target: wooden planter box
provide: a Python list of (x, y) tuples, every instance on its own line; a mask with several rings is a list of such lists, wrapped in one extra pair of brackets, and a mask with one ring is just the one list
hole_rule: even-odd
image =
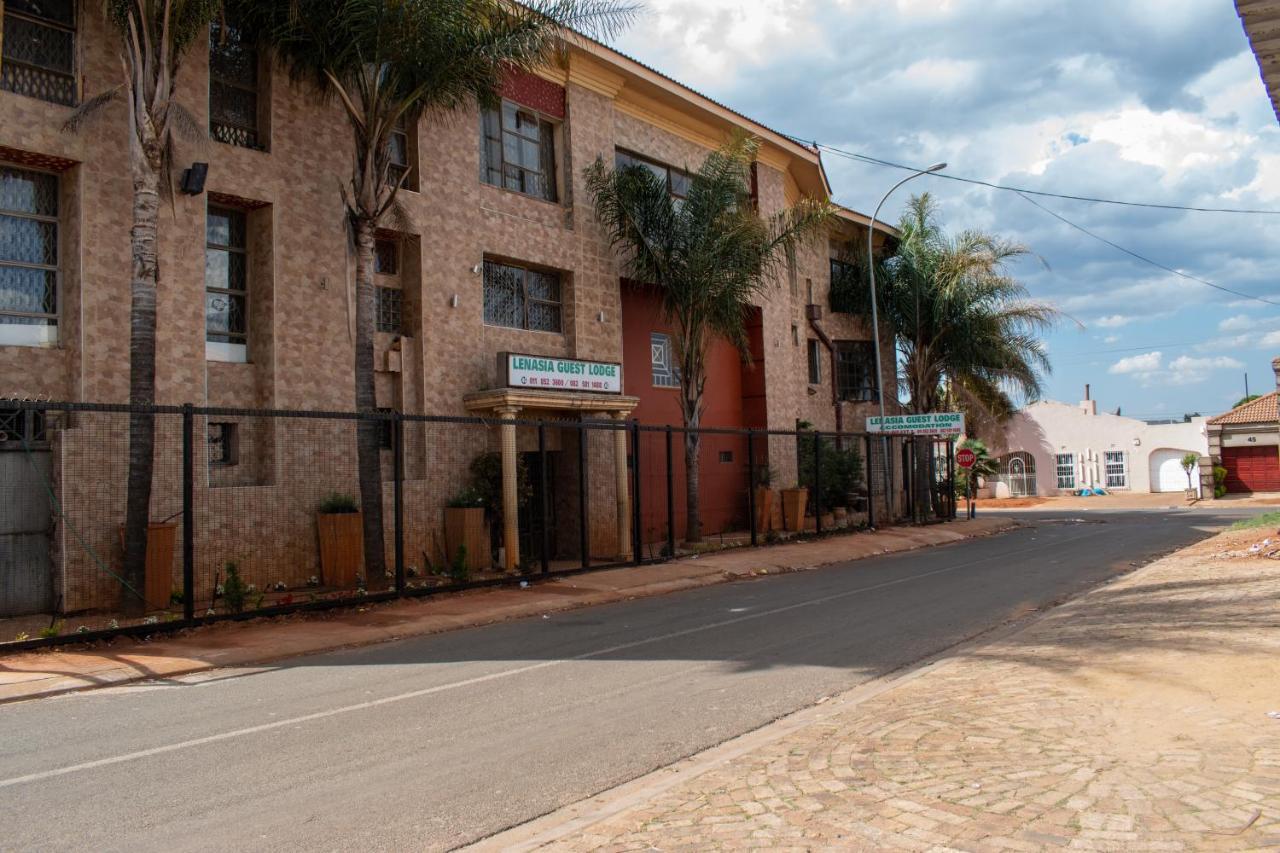
[(361, 573), (363, 561), (363, 544), (362, 513), (317, 513), (317, 522), (322, 582), (327, 586), (345, 589), (356, 588), (356, 577)]
[(806, 488), (795, 488), (781, 491), (784, 530), (796, 532), (804, 531), (804, 517), (807, 506), (808, 492)]
[[(147, 610), (168, 609), (173, 588), (173, 563), (175, 548), (177, 524), (173, 522), (153, 522), (148, 525), (145, 558), (145, 577), (143, 593)], [(122, 524), (119, 529), (122, 550), (125, 542), (125, 528)]]
[(444, 511), (444, 538), (447, 563), (451, 566), (460, 546), (466, 546), (466, 567), (473, 571), (492, 568), (492, 557), (489, 531), (484, 508), (468, 508), (446, 507)]
[(770, 488), (761, 486), (756, 488), (754, 497), (756, 512), (756, 525), (757, 533), (763, 535), (773, 530), (774, 508), (776, 493)]

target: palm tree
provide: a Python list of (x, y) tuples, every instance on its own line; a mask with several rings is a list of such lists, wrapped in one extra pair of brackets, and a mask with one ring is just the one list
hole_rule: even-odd
[[(221, 0), (107, 0), (105, 12), (121, 37), (122, 84), (85, 102), (68, 120), (67, 129), (74, 131), (106, 105), (122, 98), (126, 102), (129, 132), (129, 159), (133, 191), (131, 241), (130, 377), (129, 403), (144, 406), (155, 403), (155, 349), (157, 292), (160, 282), (157, 249), (159, 238), (159, 210), (161, 199), (171, 197), (175, 135), (199, 136), (198, 122), (177, 103), (176, 88), (179, 67), (187, 49), (204, 37), (205, 29), (221, 9)], [(151, 413), (134, 411), (130, 414), (123, 578), (130, 594), (124, 596), (126, 609), (143, 609), (146, 540), (153, 475), (154, 421)]]
[[(375, 231), (394, 210), (398, 193), (409, 174), (392, 177), (389, 141), (398, 124), (424, 115), (444, 115), (477, 103), (495, 103), (504, 80), (513, 71), (531, 71), (548, 64), (576, 29), (611, 34), (629, 19), (634, 9), (604, 0), (541, 0), (524, 4), (487, 0), (228, 0), (229, 16), (276, 54), (295, 81), (309, 84), (341, 105), (350, 124), (353, 145), (351, 175), (341, 193), (355, 255), (356, 333), (354, 351), (355, 407), (361, 413), (375, 410), (374, 347), (376, 293), (373, 281)], [(379, 421), (360, 419), (357, 430), (358, 473), (362, 507), (366, 577), (377, 584), (385, 575)]]
[(623, 251), (626, 275), (658, 288), (664, 314), (673, 327), (673, 354), (677, 366), (685, 444), (687, 541), (701, 542), (699, 510), (699, 473), (700, 435), (708, 349), (715, 338), (726, 339), (747, 356), (746, 310), (768, 287), (774, 273), (804, 239), (819, 232), (835, 215), (828, 203), (807, 199), (766, 219), (758, 215), (750, 198), (749, 169), (760, 144), (753, 137), (739, 136), (708, 156), (692, 178), (685, 199), (673, 198), (666, 181), (645, 167), (633, 166), (610, 170), (600, 158), (586, 171), (587, 185), (603, 228), (614, 246)]

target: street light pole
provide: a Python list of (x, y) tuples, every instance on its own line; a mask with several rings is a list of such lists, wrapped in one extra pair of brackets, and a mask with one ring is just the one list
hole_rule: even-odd
[[(868, 258), (875, 364), (877, 374), (878, 398), (882, 435), (882, 441), (885, 458), (886, 488), (885, 492), (887, 504), (892, 514), (892, 502), (893, 488), (889, 436), (884, 430), (886, 413), (884, 381), (882, 365), (880, 332), (878, 320), (878, 303), (876, 287), (874, 251), (874, 230), (878, 215), (883, 205), (896, 190), (907, 182), (926, 174), (934, 173), (946, 168), (946, 162), (940, 162), (905, 177), (888, 190), (877, 205), (871, 218), (868, 231)], [(870, 460), (868, 460), (868, 476), (870, 476)]]

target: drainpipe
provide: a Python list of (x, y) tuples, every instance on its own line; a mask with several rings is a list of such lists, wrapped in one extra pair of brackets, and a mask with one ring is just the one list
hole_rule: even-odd
[(839, 399), (836, 378), (836, 355), (834, 344), (821, 325), (822, 309), (820, 305), (810, 304), (806, 306), (806, 317), (811, 327), (824, 347), (828, 350), (830, 359), (830, 372), (832, 403), (835, 413), (836, 432), (840, 434), (843, 430), (843, 408)]

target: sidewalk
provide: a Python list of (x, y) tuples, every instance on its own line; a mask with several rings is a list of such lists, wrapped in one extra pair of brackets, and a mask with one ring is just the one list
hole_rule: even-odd
[(1279, 850), (1280, 837), (1280, 560), (1251, 556), (1246, 547), (1268, 534), (1258, 530), (1224, 534), (1160, 561), (1051, 612), (1045, 618), (886, 683), (856, 690), (624, 786), (478, 844), (477, 849), (628, 850), (728, 849), (981, 851), (1092, 850)]
[(168, 678), (219, 667), (256, 664), (339, 648), (365, 645), (617, 601), (658, 595), (754, 576), (804, 570), (877, 555), (951, 543), (1009, 529), (1016, 524), (1005, 518), (988, 517), (923, 528), (903, 527), (754, 549), (744, 548), (710, 553), (657, 565), (601, 571), (532, 584), (528, 589), (508, 588), (464, 592), (277, 619), (220, 624), (146, 642), (123, 638), (96, 648), (3, 655), (0, 651), (0, 703), (140, 680)]

